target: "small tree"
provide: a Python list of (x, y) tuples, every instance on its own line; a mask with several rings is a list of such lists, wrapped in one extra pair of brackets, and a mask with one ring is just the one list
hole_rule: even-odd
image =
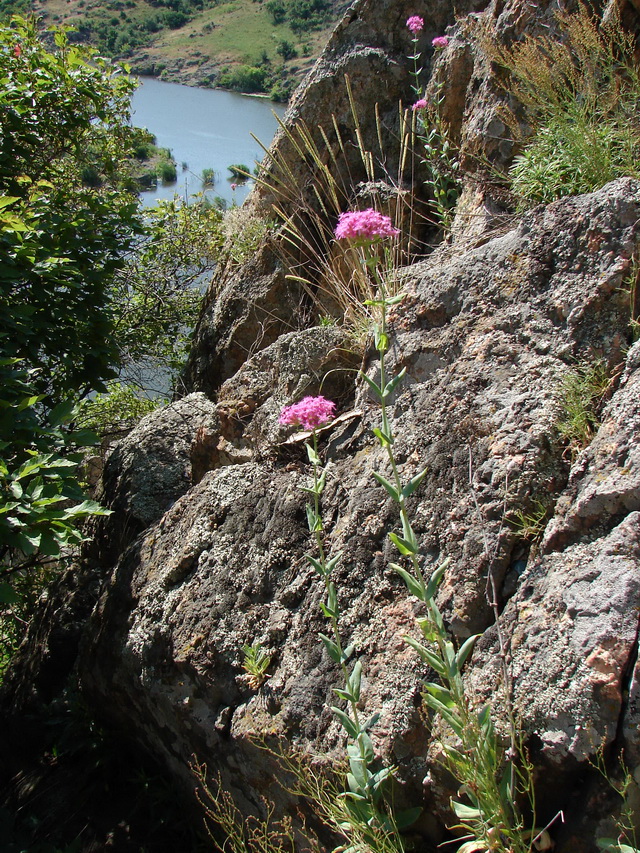
[[(78, 521), (101, 510), (96, 503), (84, 500), (79, 485), (79, 456), (72, 452), (90, 439), (72, 426), (76, 403), (90, 391), (104, 389), (104, 382), (115, 375), (121, 354), (114, 338), (115, 318), (111, 283), (142, 228), (136, 199), (126, 188), (128, 177), (127, 156), (131, 153), (135, 134), (129, 123), (129, 98), (134, 85), (124, 74), (86, 49), (70, 45), (64, 32), (54, 32), (56, 50), (50, 51), (39, 41), (34, 24), (15, 17), (9, 26), (0, 27), (0, 126), (0, 250), (3, 259), (0, 289), (0, 589), (5, 604), (16, 593), (17, 579), (39, 562), (60, 558), (80, 537)], [(98, 167), (100, 187), (87, 187), (83, 180), (89, 165)]]

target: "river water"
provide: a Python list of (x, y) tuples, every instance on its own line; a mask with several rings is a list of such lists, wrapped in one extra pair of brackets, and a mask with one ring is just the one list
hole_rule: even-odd
[(141, 193), (143, 204), (149, 206), (161, 199), (171, 199), (176, 194), (183, 198), (203, 191), (201, 176), (204, 168), (215, 169), (216, 179), (213, 188), (207, 188), (206, 193), (210, 198), (220, 196), (229, 204), (242, 202), (252, 186), (251, 180), (243, 185), (233, 178), (226, 168), (232, 164), (246, 164), (252, 172), (256, 162), (262, 159), (263, 152), (252, 136), (252, 132), (267, 148), (278, 126), (274, 114), (282, 117), (285, 107), (265, 99), (245, 96), (219, 90), (195, 88), (148, 78), (141, 78), (139, 87), (132, 97), (132, 120), (135, 125), (145, 127), (156, 136), (158, 146), (170, 148), (176, 162), (178, 177), (177, 182), (165, 185), (159, 183), (157, 189)]

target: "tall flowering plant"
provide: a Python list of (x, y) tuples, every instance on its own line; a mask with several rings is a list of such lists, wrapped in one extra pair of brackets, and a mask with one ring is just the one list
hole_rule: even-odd
[(508, 755), (499, 745), (489, 706), (477, 710), (468, 698), (461, 672), (474, 646), (476, 636), (469, 637), (458, 649), (454, 644), (436, 600), (438, 588), (446, 570), (448, 560), (443, 563), (427, 578), (423, 571), (418, 538), (414, 530), (408, 509), (408, 502), (428, 472), (424, 469), (407, 481), (403, 481), (394, 453), (395, 438), (389, 412), (390, 399), (405, 376), (404, 368), (393, 377), (387, 371), (386, 356), (389, 346), (387, 323), (388, 309), (403, 299), (403, 295), (389, 295), (385, 276), (380, 273), (376, 255), (370, 252), (373, 241), (388, 238), (390, 223), (384, 223), (377, 234), (365, 236), (355, 227), (345, 234), (343, 223), (358, 223), (346, 213), (335, 232), (338, 239), (354, 239), (363, 246), (365, 262), (377, 272), (378, 295), (369, 303), (380, 308), (380, 322), (374, 325), (375, 343), (379, 358), (379, 382), (364, 373), (360, 374), (380, 403), (381, 423), (373, 432), (387, 456), (389, 477), (374, 471), (374, 476), (398, 507), (402, 532), (389, 532), (389, 538), (405, 565), (391, 562), (391, 567), (400, 575), (410, 593), (422, 603), (426, 614), (419, 622), (423, 637), (421, 642), (411, 637), (405, 638), (425, 663), (438, 676), (439, 681), (425, 684), (425, 704), (448, 725), (460, 742), (461, 747), (443, 746), (452, 770), (459, 780), (468, 802), (452, 801), (451, 806), (459, 822), (457, 829), (466, 833), (457, 853), (528, 853), (532, 850), (548, 850), (550, 843), (547, 831), (526, 830), (516, 803), (517, 792), (526, 793), (534, 806), (530, 774), (526, 766), (522, 772), (515, 765), (516, 744), (513, 735)]
[[(415, 14), (407, 20), (407, 27), (412, 35), (413, 53), (408, 57), (412, 64), (412, 89), (416, 99), (412, 107), (415, 123), (416, 134), (423, 153), (421, 159), (428, 172), (427, 183), (433, 193), (433, 204), (440, 223), (445, 228), (449, 228), (452, 220), (452, 210), (456, 205), (460, 190), (459, 177), (460, 165), (441, 116), (441, 107), (445, 99), (443, 83), (438, 84), (430, 101), (425, 97), (420, 79), (423, 69), (421, 65), (422, 54), (419, 48), (419, 35), (423, 30), (424, 20)], [(444, 50), (449, 44), (448, 36), (436, 36), (431, 42), (434, 52)]]
[[(319, 634), (330, 659), (340, 667), (344, 685), (334, 689), (335, 696), (344, 703), (344, 707), (333, 706), (332, 710), (348, 736), (347, 753), (349, 768), (346, 778), (346, 790), (343, 796), (345, 810), (340, 829), (350, 836), (351, 850), (375, 850), (381, 853), (403, 853), (405, 848), (399, 829), (416, 818), (421, 809), (414, 809), (394, 816), (385, 802), (385, 792), (393, 771), (392, 767), (379, 766), (369, 732), (375, 725), (380, 715), (374, 714), (364, 718), (359, 707), (361, 695), (362, 665), (359, 660), (352, 662), (357, 652), (353, 645), (345, 646), (340, 626), (341, 614), (337, 589), (332, 575), (341, 558), (340, 552), (329, 559), (326, 549), (324, 525), (320, 507), (320, 499), (325, 487), (327, 470), (322, 467), (319, 451), (317, 430), (331, 421), (335, 415), (335, 404), (322, 397), (308, 397), (283, 409), (279, 421), (284, 425), (297, 425), (311, 432), (311, 442), (306, 444), (308, 457), (313, 469), (313, 483), (303, 489), (312, 498), (307, 507), (308, 526), (315, 543), (315, 554), (305, 556), (324, 581), (326, 598), (320, 607), (330, 626), (329, 634)], [(399, 235), (390, 218), (371, 209), (342, 213), (335, 229), (336, 240), (349, 242), (351, 246), (358, 249), (368, 275), (379, 261), (374, 245), (392, 239)], [(377, 346), (381, 346), (381, 337), (376, 335)], [(372, 300), (371, 304), (382, 304), (381, 300)]]

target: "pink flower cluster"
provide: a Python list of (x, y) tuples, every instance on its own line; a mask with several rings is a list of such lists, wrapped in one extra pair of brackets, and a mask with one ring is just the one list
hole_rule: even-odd
[(448, 37), (444, 36), (437, 36), (432, 41), (432, 46), (437, 49), (442, 49), (447, 47), (449, 43)]
[(335, 403), (321, 396), (314, 397), (308, 396), (297, 403), (283, 408), (278, 422), (283, 425), (299, 425), (308, 430), (312, 430), (329, 422), (335, 417)]
[(422, 17), (414, 15), (409, 17), (406, 23), (406, 25), (408, 28), (414, 35), (422, 31), (424, 27), (424, 21)]
[(372, 240), (397, 236), (401, 232), (393, 226), (389, 217), (376, 211), (371, 208), (361, 211), (345, 212), (340, 215), (335, 231), (336, 239)]
[(413, 104), (412, 109), (414, 111), (427, 108), (427, 101), (425, 98), (421, 98)]

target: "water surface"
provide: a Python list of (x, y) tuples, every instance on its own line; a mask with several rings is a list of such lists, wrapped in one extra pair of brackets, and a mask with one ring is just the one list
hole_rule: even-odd
[[(133, 124), (146, 128), (157, 137), (157, 145), (170, 148), (177, 165), (178, 179), (176, 183), (165, 185), (159, 184), (157, 189), (140, 193), (144, 205), (153, 205), (158, 199), (172, 199), (175, 193), (184, 198), (204, 190), (201, 179), (203, 168), (213, 168), (217, 174), (214, 186), (206, 189), (209, 197), (220, 196), (228, 202), (240, 204), (252, 186), (252, 181), (243, 186), (227, 170), (228, 165), (244, 163), (253, 171), (255, 163), (263, 158), (263, 151), (251, 136), (252, 132), (267, 148), (277, 128), (274, 112), (281, 117), (286, 108), (266, 99), (245, 96), (219, 90), (195, 88), (148, 78), (141, 78), (139, 87), (132, 97)], [(238, 185), (234, 191), (231, 186), (234, 182)]]

